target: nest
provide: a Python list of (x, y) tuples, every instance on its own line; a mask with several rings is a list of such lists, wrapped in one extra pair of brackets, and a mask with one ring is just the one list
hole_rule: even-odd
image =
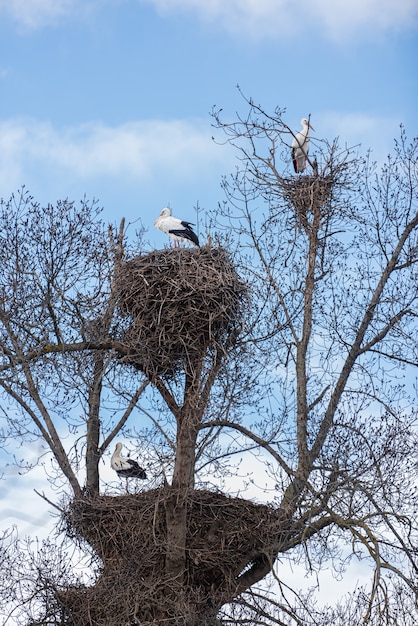
[(146, 373), (169, 377), (203, 356), (208, 349), (230, 346), (235, 342), (241, 325), (242, 305), (247, 295), (246, 287), (239, 277), (225, 249), (203, 247), (198, 249), (166, 249), (135, 257), (122, 265), (116, 279), (119, 311), (128, 321), (121, 340), (128, 345), (129, 356), (126, 360)]
[(282, 180), (282, 185), (286, 196), (291, 206), (295, 209), (297, 218), (299, 224), (306, 228), (314, 215), (320, 218), (320, 219), (326, 215), (335, 183), (335, 176), (323, 176), (315, 175), (313, 176), (305, 175)]
[(219, 590), (229, 584), (233, 588), (238, 577), (263, 555), (269, 554), (279, 535), (281, 523), (277, 512), (270, 507), (245, 500), (207, 491), (193, 491), (189, 498), (187, 549), (188, 561), (186, 568), (188, 576), (184, 586), (184, 607), (180, 606), (182, 598), (169, 599), (164, 582), (166, 547), (166, 507), (169, 496), (163, 488), (139, 494), (114, 497), (106, 496), (78, 499), (71, 504), (66, 519), (69, 534), (90, 544), (103, 562), (103, 569), (95, 585), (91, 587), (75, 587), (59, 593), (59, 601), (64, 612), (71, 617), (68, 623), (75, 626), (139, 623), (158, 623), (163, 617), (159, 612), (165, 604), (165, 614), (180, 614), (194, 603), (202, 609), (207, 601), (212, 611)]

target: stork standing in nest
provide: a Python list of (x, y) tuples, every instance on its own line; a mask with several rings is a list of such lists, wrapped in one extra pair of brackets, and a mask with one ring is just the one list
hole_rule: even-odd
[(132, 477), (138, 478), (143, 480), (147, 478), (145, 470), (134, 460), (126, 458), (120, 456), (120, 452), (122, 448), (122, 444), (117, 442), (116, 447), (111, 459), (111, 466), (116, 472), (118, 476), (127, 478)]
[(191, 227), (193, 224), (189, 222), (181, 220), (171, 215), (171, 210), (168, 208), (163, 208), (159, 216), (154, 223), (155, 227), (168, 235), (174, 242), (174, 247), (179, 247), (181, 241), (191, 242), (198, 247), (200, 247), (197, 235), (196, 234)]
[(305, 118), (301, 119), (302, 130), (294, 136), (291, 150), (294, 169), (296, 173), (302, 173), (306, 167), (306, 162), (308, 154), (310, 141), (309, 136), (309, 130), (316, 130), (311, 125), (309, 120)]

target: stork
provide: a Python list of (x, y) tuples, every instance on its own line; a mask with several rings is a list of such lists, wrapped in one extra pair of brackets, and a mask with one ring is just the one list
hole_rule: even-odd
[(120, 452), (122, 448), (122, 444), (117, 442), (115, 450), (111, 458), (111, 466), (113, 470), (115, 470), (118, 476), (127, 478), (131, 477), (135, 477), (143, 480), (147, 478), (146, 472), (136, 461), (128, 458), (121, 457)]
[(200, 247), (197, 235), (196, 234), (191, 227), (193, 224), (189, 222), (181, 220), (171, 215), (171, 210), (168, 208), (163, 208), (159, 216), (154, 223), (155, 227), (168, 235), (174, 242), (174, 247), (179, 247), (181, 241), (191, 242), (198, 247)]
[(302, 173), (306, 167), (306, 161), (309, 149), (309, 129), (316, 130), (311, 125), (308, 119), (302, 118), (301, 120), (302, 130), (294, 136), (292, 143), (292, 150), (291, 148), (293, 165), (296, 173)]

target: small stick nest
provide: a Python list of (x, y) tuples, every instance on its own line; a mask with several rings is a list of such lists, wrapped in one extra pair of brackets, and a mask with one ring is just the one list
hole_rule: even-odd
[(303, 175), (305, 176), (294, 177), (282, 180), (282, 185), (286, 196), (291, 206), (295, 209), (298, 221), (303, 227), (306, 227), (310, 219), (309, 215), (318, 215), (322, 217), (326, 214), (328, 203), (331, 197), (335, 183), (335, 177), (331, 175), (327, 176), (313, 175), (315, 176)]
[(178, 371), (203, 356), (208, 349), (230, 346), (234, 344), (241, 326), (242, 305), (247, 296), (247, 288), (238, 275), (225, 249), (203, 247), (198, 249), (166, 249), (135, 257), (122, 265), (116, 278), (119, 311), (128, 321), (122, 336), (122, 341), (129, 346), (129, 356), (126, 360), (147, 373), (170, 378)]
[[(206, 601), (210, 604), (224, 588), (234, 589), (239, 575), (248, 570), (261, 557), (270, 554), (281, 533), (286, 530), (279, 512), (268, 506), (203, 490), (193, 491), (189, 497), (187, 548), (187, 579), (184, 584), (184, 599), (167, 598), (167, 582), (164, 578), (166, 549), (166, 505), (173, 495), (163, 488), (142, 493), (116, 497), (106, 496), (85, 497), (72, 502), (66, 515), (67, 534), (79, 540), (88, 541), (104, 564), (101, 573), (94, 586), (72, 587), (58, 593), (58, 601), (74, 626), (89, 624), (100, 625), (132, 623), (157, 623), (166, 614), (172, 612), (180, 615), (188, 603), (203, 607)], [(186, 602), (183, 609), (179, 602)]]

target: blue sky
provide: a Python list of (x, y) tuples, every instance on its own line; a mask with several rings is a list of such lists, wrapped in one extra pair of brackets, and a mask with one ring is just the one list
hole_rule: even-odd
[(168, 202), (178, 216), (193, 220), (196, 201), (205, 211), (224, 198), (219, 184), (221, 176), (233, 170), (235, 155), (230, 149), (213, 144), (209, 113), (213, 105), (223, 108), (226, 119), (233, 119), (236, 111), (243, 113), (247, 110), (235, 86), (271, 111), (276, 105), (286, 109), (285, 121), (298, 131), (300, 117), (310, 115), (318, 138), (339, 136), (343, 144), (372, 148), (377, 159), (386, 156), (402, 122), (411, 136), (416, 132), (418, 83), (416, 67), (417, 51), (418, 4), (413, 0), (299, 0), (161, 0), (0, 0), (0, 197), (7, 198), (23, 184), (42, 203), (68, 197), (76, 201), (85, 196), (98, 198), (107, 220), (118, 221), (123, 214), (130, 222), (140, 218), (149, 229), (150, 245), (162, 246), (165, 237), (153, 229), (154, 218)]
[[(53, 203), (58, 199), (98, 198), (106, 220), (117, 222), (124, 215), (131, 223), (140, 218), (149, 231), (150, 246), (161, 247), (167, 243), (165, 236), (153, 228), (153, 221), (167, 203), (179, 217), (195, 222), (194, 207), (198, 201), (204, 212), (223, 200), (220, 177), (234, 170), (236, 156), (230, 148), (213, 144), (210, 111), (213, 105), (223, 108), (226, 120), (233, 120), (237, 111), (245, 115), (247, 109), (235, 86), (271, 112), (276, 105), (286, 109), (285, 122), (298, 131), (300, 118), (310, 114), (316, 138), (339, 139), (350, 147), (361, 143), (361, 152), (371, 148), (379, 161), (389, 152), (403, 122), (410, 137), (417, 133), (418, 89), (418, 3), (414, 0), (185, 0), (0, 0), (0, 197), (7, 199), (23, 184), (40, 203)], [(26, 500), (33, 488), (44, 480), (41, 470), (30, 476), (11, 474), (3, 492), (8, 524), (22, 522), (23, 532), (39, 531), (38, 512), (45, 525), (48, 515), (38, 497), (34, 515), (18, 514), (19, 502)]]

